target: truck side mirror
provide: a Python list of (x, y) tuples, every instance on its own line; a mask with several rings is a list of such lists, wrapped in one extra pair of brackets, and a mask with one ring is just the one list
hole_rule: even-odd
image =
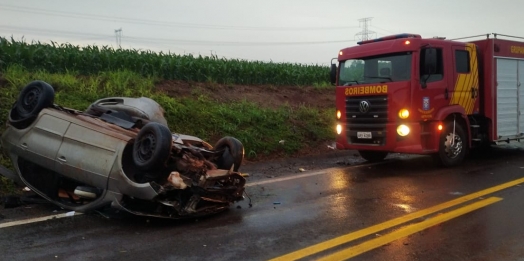
[(424, 50), (424, 64), (425, 74), (431, 75), (436, 73), (437, 63), (437, 54), (436, 49), (432, 48), (428, 48)]
[(423, 62), (423, 67), (420, 69), (422, 70), (421, 75), (422, 79), (421, 80), (421, 86), (423, 89), (427, 88), (427, 81), (431, 75), (436, 73), (437, 63), (437, 52), (435, 48), (425, 48), (421, 58)]
[(331, 67), (330, 76), (330, 80), (331, 84), (335, 85), (336, 83), (337, 72), (337, 68), (336, 64), (333, 64), (332, 62)]

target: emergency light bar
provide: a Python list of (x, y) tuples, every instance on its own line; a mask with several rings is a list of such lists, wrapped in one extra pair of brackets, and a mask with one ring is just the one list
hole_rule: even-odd
[(421, 38), (421, 36), (417, 34), (412, 34), (404, 33), (402, 34), (392, 35), (379, 38), (375, 39), (357, 42), (358, 45), (368, 44), (369, 43), (382, 41), (398, 39), (405, 38)]

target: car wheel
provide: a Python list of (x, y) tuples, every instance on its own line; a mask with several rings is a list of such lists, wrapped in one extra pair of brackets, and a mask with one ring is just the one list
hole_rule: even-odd
[(440, 137), (439, 142), (439, 150), (436, 158), (438, 163), (444, 166), (449, 167), (457, 165), (461, 163), (465, 157), (469, 149), (467, 137), (463, 128), (461, 124), (455, 123), (455, 135), (453, 132), (453, 122), (448, 122), (445, 126)]
[(26, 128), (32, 124), (42, 109), (53, 105), (54, 99), (54, 89), (48, 84), (42, 81), (34, 81), (23, 88), (17, 100), (12, 107), (9, 114), (9, 123), (14, 127), (18, 129), (22, 129)]
[(170, 154), (172, 142), (172, 135), (168, 127), (156, 122), (150, 122), (141, 129), (136, 138), (133, 148), (133, 161), (137, 167), (143, 170), (153, 170), (163, 166)]
[(361, 157), (370, 162), (375, 162), (382, 161), (388, 154), (388, 152), (380, 151), (369, 151), (359, 150), (359, 155), (360, 153)]
[(54, 101), (54, 90), (52, 86), (45, 82), (41, 81), (33, 81), (23, 88), (20, 94), (15, 107), (16, 111), (21, 119), (25, 119), (35, 117), (44, 108), (52, 106)]
[(244, 154), (244, 148), (242, 143), (237, 139), (232, 137), (226, 136), (219, 140), (214, 147), (216, 151), (224, 150), (221, 156), (217, 161), (217, 167), (220, 169), (225, 169), (229, 170), (234, 164), (233, 170), (237, 172), (243, 160)]

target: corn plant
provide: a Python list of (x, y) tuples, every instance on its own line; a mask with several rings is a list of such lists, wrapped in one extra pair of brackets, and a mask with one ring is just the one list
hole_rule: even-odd
[(216, 56), (207, 56), (179, 55), (172, 53), (154, 52), (147, 50), (125, 49), (116, 49), (106, 46), (87, 46), (83, 47), (65, 44), (33, 42), (29, 43), (0, 37), (0, 71), (17, 63), (32, 72), (42, 70), (51, 73), (65, 73), (73, 71), (81, 75), (97, 75), (101, 72), (116, 71), (131, 71), (147, 77), (156, 77), (168, 80), (178, 80), (202, 82), (215, 82), (225, 84), (261, 85), (265, 84), (278, 85), (291, 85), (304, 86), (321, 85), (329, 82), (329, 68), (325, 66), (284, 63), (279, 63), (220, 58)]

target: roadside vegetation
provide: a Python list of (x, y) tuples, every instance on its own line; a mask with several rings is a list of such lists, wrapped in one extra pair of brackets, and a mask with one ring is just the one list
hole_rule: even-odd
[[(234, 85), (271, 86), (312, 86), (318, 90), (332, 90), (329, 84), (329, 68), (324, 66), (236, 60), (230, 60), (213, 56), (209, 57), (163, 53), (140, 50), (128, 50), (94, 46), (80, 47), (69, 44), (43, 43), (38, 42), (28, 43), (0, 37), (0, 134), (5, 130), (8, 112), (24, 86), (34, 80), (43, 80), (52, 85), (56, 91), (55, 103), (65, 107), (84, 110), (97, 99), (114, 96), (149, 97), (160, 103), (165, 110), (170, 129), (174, 132), (194, 135), (213, 143), (221, 137), (228, 135), (236, 137), (244, 144), (247, 160), (258, 160), (269, 157), (291, 156), (304, 149), (313, 148), (326, 141), (333, 140), (334, 111), (330, 109), (319, 109), (305, 105), (297, 107), (284, 104), (277, 107), (265, 107), (248, 100), (219, 103), (204, 94), (195, 93), (188, 97), (171, 97), (154, 86), (164, 80), (179, 80), (189, 82), (203, 82), (207, 84), (227, 84), (234, 91)], [(0, 176), (0, 195), (12, 193), (14, 188), (12, 182)], [(12, 169), (12, 165), (5, 155), (0, 154), (0, 164)]]

